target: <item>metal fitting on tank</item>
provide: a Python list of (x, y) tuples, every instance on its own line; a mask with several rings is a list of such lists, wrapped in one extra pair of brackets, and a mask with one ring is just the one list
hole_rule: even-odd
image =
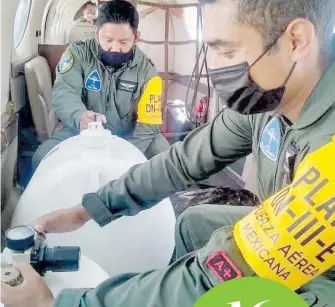
[(6, 267), (8, 268), (3, 268), (1, 271), (1, 281), (11, 286), (16, 286), (22, 283), (23, 282), (23, 278), (21, 274), (16, 268), (12, 267)]

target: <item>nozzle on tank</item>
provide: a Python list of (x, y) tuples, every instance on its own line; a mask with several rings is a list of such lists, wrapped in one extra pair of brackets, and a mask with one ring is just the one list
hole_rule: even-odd
[(94, 122), (97, 122), (102, 123), (102, 116), (99, 114), (94, 114)]

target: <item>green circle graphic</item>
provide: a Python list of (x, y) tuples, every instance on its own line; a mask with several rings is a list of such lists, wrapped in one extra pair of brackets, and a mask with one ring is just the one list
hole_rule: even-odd
[(289, 288), (271, 280), (257, 277), (245, 277), (221, 283), (207, 292), (195, 303), (194, 307), (306, 307), (308, 306), (304, 300), (297, 294)]

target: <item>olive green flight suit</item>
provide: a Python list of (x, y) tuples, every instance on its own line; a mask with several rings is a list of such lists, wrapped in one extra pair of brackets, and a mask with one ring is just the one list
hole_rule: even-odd
[(75, 20), (75, 23), (87, 23), (85, 22), (91, 23), (88, 21), (82, 16), (83, 17), (79, 17), (79, 18)]
[[(335, 134), (335, 62), (325, 73), (304, 107), (300, 119), (291, 126), (281, 115), (272, 113), (244, 116), (226, 108), (210, 123), (194, 131), (181, 143), (175, 144), (166, 152), (156, 156), (146, 163), (133, 167), (119, 179), (111, 182), (97, 192), (85, 195), (83, 199), (83, 205), (96, 222), (102, 226), (125, 215), (135, 215), (140, 211), (154, 206), (157, 202), (175, 192), (183, 190), (198, 181), (207, 177), (240, 158), (254, 152), (257, 165), (257, 181), (261, 199), (264, 200), (287, 185), (292, 174), (288, 173), (285, 168), (287, 154), (293, 145), (299, 149), (290, 171), (294, 173), (306, 155), (329, 143)], [(166, 268), (141, 274), (124, 274), (106, 281), (94, 289), (67, 289), (61, 292), (56, 299), (55, 307), (132, 307), (191, 307), (200, 296), (220, 282), (206, 262), (218, 250), (225, 252), (245, 277), (256, 275), (246, 262), (236, 244), (232, 233), (233, 225), (250, 212), (251, 208), (202, 205), (188, 209), (180, 217), (176, 226), (176, 252), (178, 259), (171, 265)], [(335, 267), (302, 287), (297, 291), (311, 307), (335, 307)]]
[(147, 82), (157, 75), (157, 71), (151, 61), (136, 47), (132, 61), (117, 69), (104, 65), (100, 58), (100, 46), (95, 38), (71, 44), (66, 51), (68, 64), (61, 60), (57, 67), (56, 78), (52, 94), (52, 103), (53, 109), (57, 116), (64, 124), (63, 130), (52, 136), (39, 147), (33, 158), (33, 169), (35, 169), (46, 154), (54, 147), (62, 141), (75, 135), (79, 134), (79, 122), (83, 112), (89, 110), (103, 114), (108, 118), (106, 128), (110, 130), (115, 134), (131, 142), (145, 154), (147, 158), (169, 149), (169, 143), (161, 134), (159, 125), (137, 123), (137, 104), (142, 95)]
[[(74, 23), (75, 26), (83, 26), (87, 27), (87, 31), (79, 38), (81, 39), (76, 39), (76, 41), (83, 41), (87, 39), (91, 39), (96, 37), (95, 26), (91, 22), (87, 20), (82, 16), (83, 17), (78, 18)], [(75, 42), (72, 39), (71, 43)]]

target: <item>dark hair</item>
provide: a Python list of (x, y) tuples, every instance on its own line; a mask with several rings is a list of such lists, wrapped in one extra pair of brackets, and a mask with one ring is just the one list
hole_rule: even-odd
[(134, 32), (135, 33), (138, 29), (139, 19), (139, 15), (136, 9), (130, 2), (123, 0), (115, 0), (108, 2), (104, 3), (99, 9), (97, 18), (95, 24), (99, 29), (106, 23), (118, 23), (116, 24), (128, 23)]
[(96, 7), (96, 5), (90, 1), (87, 1), (83, 6), (84, 11), (87, 7), (88, 6), (90, 5)]
[(335, 22), (335, 0), (199, 0), (201, 5), (214, 3), (218, 1), (232, 1), (238, 3), (238, 14), (237, 19), (239, 23), (253, 26), (259, 30), (263, 37), (265, 42), (265, 47), (269, 46), (277, 40), (292, 20), (299, 18), (304, 18), (309, 20), (314, 25), (321, 52), (328, 51), (331, 44)]

